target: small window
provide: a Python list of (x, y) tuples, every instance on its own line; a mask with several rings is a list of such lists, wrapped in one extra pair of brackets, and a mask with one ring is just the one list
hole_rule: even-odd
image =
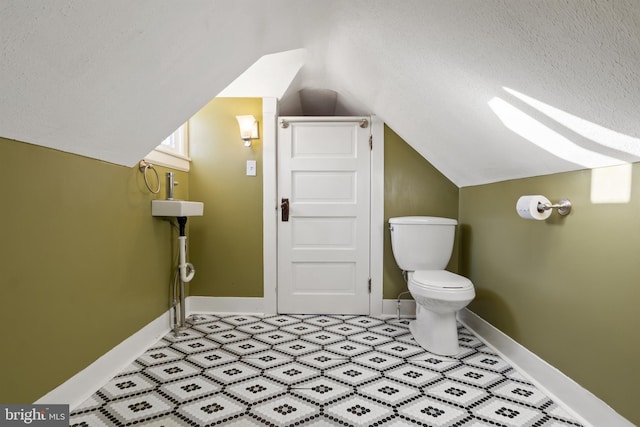
[(162, 151), (166, 151), (174, 155), (180, 156), (188, 159), (187, 144), (187, 125), (186, 123), (181, 126), (167, 138), (163, 141), (157, 149), (159, 149)]
[(189, 171), (190, 162), (188, 146), (188, 122), (181, 126), (168, 137), (144, 159), (152, 163), (180, 170)]

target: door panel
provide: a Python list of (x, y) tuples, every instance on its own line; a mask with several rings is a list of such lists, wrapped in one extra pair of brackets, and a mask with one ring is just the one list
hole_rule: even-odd
[(310, 118), (291, 118), (287, 128), (278, 127), (278, 199), (289, 198), (289, 221), (278, 221), (278, 312), (283, 313), (305, 313), (367, 314), (369, 310), (368, 280), (369, 276), (370, 167), (369, 128), (360, 127), (361, 118), (345, 121), (329, 122)]
[(332, 248), (355, 249), (356, 245), (356, 226), (354, 218), (316, 218), (302, 217), (295, 219), (292, 224), (292, 244), (294, 249), (303, 248)]
[(293, 263), (294, 293), (299, 295), (308, 294), (312, 297), (317, 294), (338, 295), (348, 295), (353, 293), (353, 285), (355, 277), (355, 263), (335, 263), (325, 262), (321, 263), (299, 262)]
[(323, 202), (328, 203), (335, 202), (342, 203), (346, 202), (351, 203), (356, 203), (356, 174), (353, 172), (320, 172), (316, 171), (312, 172), (303, 172), (300, 171), (292, 173), (292, 202)]
[(292, 152), (291, 159), (304, 158), (313, 158), (315, 159), (324, 157), (333, 159), (338, 158), (357, 158), (356, 141), (352, 127), (333, 127), (325, 123), (320, 126), (297, 126), (298, 123), (294, 123), (295, 128), (292, 129), (292, 141), (291, 146)]

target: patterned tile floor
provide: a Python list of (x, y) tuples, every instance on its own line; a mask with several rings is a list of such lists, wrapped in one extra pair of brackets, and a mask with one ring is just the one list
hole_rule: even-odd
[(462, 352), (454, 357), (443, 357), (426, 352), (416, 344), (408, 330), (408, 320), (382, 319), (362, 316), (308, 316), (278, 315), (269, 317), (197, 315), (189, 319), (190, 327), (176, 336), (171, 332), (71, 413), (71, 426), (123, 426), (128, 425), (161, 426), (408, 426), (493, 427), (529, 426), (544, 427), (581, 426), (579, 422), (523, 377), (469, 331), (460, 325), (459, 335)]

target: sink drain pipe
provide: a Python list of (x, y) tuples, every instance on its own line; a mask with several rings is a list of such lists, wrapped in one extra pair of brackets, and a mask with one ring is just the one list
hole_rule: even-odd
[(186, 328), (186, 315), (185, 292), (185, 284), (191, 281), (195, 274), (195, 267), (190, 263), (186, 262), (186, 241), (185, 228), (187, 220), (187, 217), (177, 217), (179, 228), (178, 245), (179, 243), (179, 256), (178, 271), (176, 271), (176, 279), (179, 279), (180, 283), (179, 296), (179, 305), (180, 319), (178, 323), (175, 313), (177, 303), (175, 281), (174, 282), (174, 315), (176, 319), (174, 326), (174, 333)]
[(185, 228), (187, 220), (187, 217), (178, 217), (179, 231), (179, 235), (178, 239), (179, 243), (179, 261), (180, 275), (181, 279), (185, 284), (191, 281), (195, 273), (195, 267), (190, 263), (186, 262), (186, 241)]

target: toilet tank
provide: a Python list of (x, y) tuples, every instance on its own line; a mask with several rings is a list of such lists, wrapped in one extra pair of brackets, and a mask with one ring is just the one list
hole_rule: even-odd
[(425, 216), (411, 216), (409, 217), (398, 217), (389, 219), (393, 254), (397, 264), (404, 271), (428, 270), (444, 270), (451, 258), (457, 221), (455, 219)]

